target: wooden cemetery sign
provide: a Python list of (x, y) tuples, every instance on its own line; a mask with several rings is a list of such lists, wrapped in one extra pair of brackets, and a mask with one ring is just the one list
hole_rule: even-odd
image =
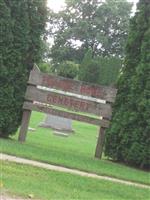
[[(25, 140), (28, 128), (30, 117), (32, 110), (71, 119), (74, 120), (81, 121), (99, 126), (100, 128), (95, 154), (95, 158), (101, 158), (105, 134), (105, 129), (109, 126), (109, 122), (111, 118), (111, 104), (115, 101), (115, 97), (117, 92), (118, 91), (114, 88), (92, 84), (87, 83), (70, 79), (57, 76), (50, 75), (40, 72), (35, 65), (33, 69), (30, 73), (27, 90), (25, 96), (25, 101), (23, 107), (23, 113), (22, 122), (19, 135), (19, 141), (24, 142)], [(76, 113), (77, 112), (81, 112), (93, 114), (99, 116), (99, 118), (96, 118)], [(52, 107), (53, 105), (69, 109), (76, 112), (70, 112), (58, 109)], [(102, 103), (98, 100), (105, 100), (106, 103)], [(51, 87), (51, 90), (46, 89)]]

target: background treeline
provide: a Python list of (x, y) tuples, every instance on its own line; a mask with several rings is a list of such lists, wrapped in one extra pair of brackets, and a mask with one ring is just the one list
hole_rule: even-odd
[(85, 55), (81, 64), (76, 64), (75, 62), (71, 61), (65, 61), (55, 67), (51, 62), (45, 62), (39, 63), (40, 70), (43, 72), (47, 73), (56, 74), (60, 76), (68, 77), (69, 78), (73, 78), (84, 81), (108, 86), (110, 85), (114, 86), (115, 85), (117, 81), (123, 65), (123, 59), (116, 57), (100, 57), (98, 56), (94, 58), (90, 57), (90, 49)]
[[(56, 13), (49, 9), (49, 15), (48, 20), (49, 24), (48, 33), (49, 37), (53, 39), (53, 43), (49, 49), (45, 43), (45, 50), (44, 59), (47, 63), (47, 68), (45, 63), (41, 63), (40, 66), (41, 70), (51, 73), (55, 73), (59, 75), (70, 77), (89, 82), (106, 85), (111, 85), (115, 84), (120, 70), (122, 66), (122, 59), (123, 61), (125, 43), (127, 39), (130, 15), (132, 5), (127, 1), (123, 1), (108, 0), (104, 1), (94, 0), (89, 1), (83, 0), (79, 0), (75, 1), (66, 1), (66, 6), (61, 12)], [(74, 77), (69, 75), (69, 72), (74, 74)], [(64, 66), (66, 62), (66, 69)], [(70, 68), (72, 65), (72, 71)]]

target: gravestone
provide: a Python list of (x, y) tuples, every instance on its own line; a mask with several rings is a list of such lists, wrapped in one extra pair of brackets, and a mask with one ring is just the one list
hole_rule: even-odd
[(39, 126), (47, 128), (52, 128), (52, 129), (67, 133), (70, 134), (68, 133), (72, 133), (74, 132), (72, 128), (72, 120), (65, 118), (64, 118), (57, 116), (47, 114), (43, 122), (41, 122)]

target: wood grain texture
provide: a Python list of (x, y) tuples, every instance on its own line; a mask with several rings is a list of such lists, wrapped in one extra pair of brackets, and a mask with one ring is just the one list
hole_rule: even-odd
[[(114, 88), (92, 84), (87, 83), (66, 78), (41, 73), (36, 65), (34, 65), (33, 69), (30, 73), (27, 90), (26, 92), (24, 105), (23, 106), (24, 111), (23, 112), (23, 117), (18, 140), (24, 143), (26, 136), (31, 113), (32, 110), (45, 113), (70, 119), (84, 122), (100, 126), (99, 134), (96, 147), (95, 154), (95, 158), (101, 158), (102, 154), (105, 137), (105, 130), (109, 125), (109, 121), (111, 117), (112, 112), (111, 105), (115, 100), (117, 90)], [(98, 102), (93, 99), (85, 99), (80, 96), (71, 96), (71, 95), (56, 91), (55, 92), (37, 88), (37, 86), (40, 86), (72, 93), (104, 100), (106, 101), (106, 104)], [(102, 119), (98, 119), (76, 113), (72, 113), (52, 108), (51, 104), (52, 105), (59, 106), (78, 112), (83, 112), (92, 114), (103, 117)]]
[(35, 110), (33, 111), (41, 112), (49, 114), (56, 116), (58, 116), (74, 120), (79, 121), (85, 122), (91, 124), (104, 127), (108, 127), (109, 126), (109, 122), (108, 120), (104, 120), (98, 119), (91, 117), (78, 114), (74, 113), (72, 113), (56, 109), (40, 104), (34, 103), (34, 104), (29, 102), (25, 102), (23, 106), (24, 109)]
[(20, 128), (18, 140), (21, 142), (24, 142), (25, 141), (27, 132), (30, 119), (31, 114), (31, 110), (30, 109), (28, 110), (24, 110), (23, 113), (21, 127)]
[(102, 155), (104, 142), (105, 138), (105, 127), (100, 127), (99, 133), (98, 137), (97, 142), (95, 153), (95, 158), (101, 159)]
[(105, 100), (108, 102), (114, 102), (117, 91), (117, 89), (110, 87), (97, 85), (70, 79), (66, 78), (47, 74), (39, 72), (35, 69), (31, 71), (30, 76), (28, 83), (34, 85), (38, 85), (56, 89), (65, 91), (77, 94), (88, 96)]
[(28, 86), (25, 97), (27, 99), (25, 100), (37, 101), (42, 103), (46, 103), (52, 105), (60, 106), (66, 108), (79, 112), (83, 112), (95, 114), (96, 115), (105, 117), (110, 118), (111, 116), (111, 107), (110, 105), (97, 102), (85, 99), (77, 98), (79, 97), (69, 96), (64, 94), (60, 94), (56, 92), (51, 91), (47, 91), (40, 89), (36, 88), (33, 86)]

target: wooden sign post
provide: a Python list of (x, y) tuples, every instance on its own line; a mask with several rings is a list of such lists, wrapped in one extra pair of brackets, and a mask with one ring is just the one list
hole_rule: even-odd
[[(103, 146), (105, 135), (105, 130), (109, 125), (109, 121), (111, 118), (111, 107), (110, 103), (114, 103), (117, 90), (114, 88), (90, 84), (83, 82), (61, 77), (57, 76), (47, 75), (49, 74), (41, 73), (35, 66), (30, 74), (27, 90), (25, 96), (25, 101), (23, 107), (23, 114), (21, 126), (18, 140), (21, 142), (25, 141), (29, 123), (31, 112), (32, 110), (49, 114), (66, 118), (74, 120), (81, 121), (99, 126), (100, 126), (99, 137), (98, 137), (95, 155), (96, 158), (101, 158), (102, 154)], [(76, 113), (75, 112), (79, 112), (88, 113), (93, 114), (99, 117), (99, 118), (90, 117), (88, 116)], [(64, 111), (58, 107), (65, 108), (75, 111), (74, 112)], [(104, 100), (107, 102), (103, 103), (99, 100)], [(53, 105), (57, 106), (58, 109), (53, 108)], [(100, 119), (101, 115), (102, 119)]]

